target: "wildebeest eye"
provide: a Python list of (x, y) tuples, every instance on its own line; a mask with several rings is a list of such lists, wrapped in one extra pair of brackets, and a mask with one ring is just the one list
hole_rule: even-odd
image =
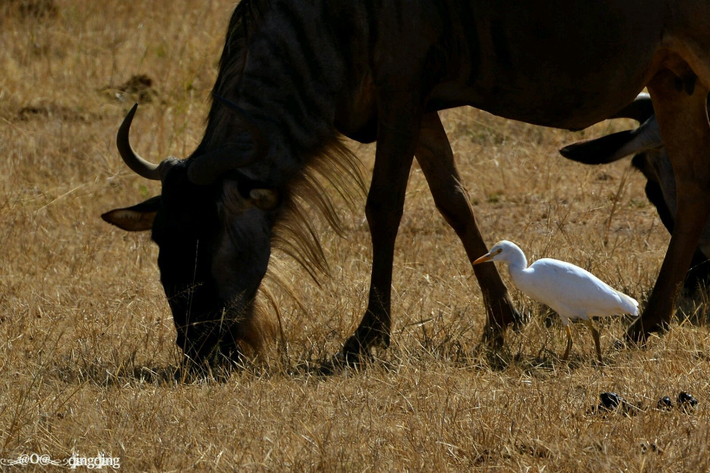
[(254, 206), (263, 210), (274, 210), (280, 203), (281, 199), (278, 190), (274, 188), (261, 188), (257, 189), (250, 190), (249, 197), (251, 202)]
[(278, 207), (282, 200), (281, 193), (279, 189), (261, 181), (250, 179), (240, 173), (232, 173), (229, 179), (224, 180), (225, 202), (233, 211), (240, 212), (250, 207), (254, 207), (266, 211), (273, 210)]

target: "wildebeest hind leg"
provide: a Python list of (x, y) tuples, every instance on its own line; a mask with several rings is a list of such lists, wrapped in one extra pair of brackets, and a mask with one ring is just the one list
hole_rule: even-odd
[[(423, 117), (419, 141), (415, 154), (426, 178), (437, 208), (447, 222), (455, 231), (463, 243), (469, 260), (473, 261), (488, 251), (476, 223), (474, 215), (464, 191), (461, 186), (459, 174), (455, 165), (453, 153), (438, 114), (436, 112), (427, 114)], [(475, 265), (474, 271), (481, 287), (488, 316), (485, 334), (495, 346), (502, 344), (505, 329), (517, 316), (504, 285), (494, 265)]]
[(691, 96), (685, 88), (679, 87), (676, 75), (668, 71), (661, 71), (648, 85), (665, 145), (674, 170), (677, 189), (677, 213), (670, 243), (658, 279), (642, 316), (628, 328), (627, 339), (636, 342), (643, 342), (649, 333), (663, 329), (669, 323), (679, 291), (710, 210), (710, 125), (708, 121), (706, 102), (708, 93), (705, 81), (698, 81)]

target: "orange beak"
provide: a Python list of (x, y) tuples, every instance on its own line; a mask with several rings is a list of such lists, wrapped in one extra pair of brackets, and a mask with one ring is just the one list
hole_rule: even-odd
[(493, 255), (492, 256), (490, 252), (482, 256), (475, 260), (472, 264), (473, 266), (486, 262), (490, 261), (492, 259)]

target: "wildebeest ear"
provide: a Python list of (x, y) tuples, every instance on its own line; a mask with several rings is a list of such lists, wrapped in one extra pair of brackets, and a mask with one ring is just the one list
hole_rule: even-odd
[(161, 200), (161, 196), (157, 196), (131, 207), (119, 209), (115, 209), (101, 215), (103, 220), (124, 230), (133, 232), (151, 230), (155, 216), (160, 206)]
[(249, 201), (256, 207), (262, 210), (273, 210), (280, 204), (281, 200), (280, 192), (275, 188), (256, 188), (249, 191)]

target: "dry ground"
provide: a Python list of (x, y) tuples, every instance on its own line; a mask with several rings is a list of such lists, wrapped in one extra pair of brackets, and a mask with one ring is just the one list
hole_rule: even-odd
[[(341, 212), (348, 232), (344, 240), (319, 226), (332, 269), (319, 288), (294, 264), (286, 259), (287, 274), (305, 308), (276, 290), (289, 350), (232, 375), (226, 382), (172, 380), (179, 359), (171, 316), (158, 280), (157, 250), (146, 235), (126, 234), (100, 221), (99, 214), (114, 207), (135, 203), (160, 191), (158, 187), (131, 174), (120, 161), (113, 143), (118, 123), (134, 99), (142, 101), (132, 139), (142, 154), (155, 161), (169, 154), (186, 157), (199, 141), (232, 1), (162, 0), (151, 2), (3, 0), (0, 9), (0, 460), (37, 452), (56, 459), (101, 453), (121, 458), (121, 467), (130, 471), (234, 470), (257, 471), (464, 471), (472, 469), (515, 471), (703, 471), (710, 469), (709, 380), (710, 344), (704, 307), (688, 309), (690, 317), (643, 350), (612, 348), (629, 321), (608, 320), (601, 323), (605, 366), (597, 367), (590, 335), (584, 326), (574, 326), (575, 344), (570, 362), (559, 360), (565, 333), (556, 321), (547, 327), (546, 311), (513, 290), (516, 303), (533, 314), (531, 322), (509, 337), (506, 351), (495, 355), (478, 346), (485, 318), (480, 292), (460, 243), (435, 210), (419, 168), (413, 168), (395, 261), (393, 346), (365, 371), (318, 379), (298, 367), (336, 352), (356, 326), (365, 307), (370, 261), (369, 236), (362, 203)], [(498, 119), (470, 108), (442, 113), (484, 235), (489, 243), (505, 238), (518, 242), (532, 260), (546, 255), (581, 265), (641, 301), (654, 281), (669, 237), (643, 194), (643, 179), (625, 161), (599, 169), (566, 162), (555, 150), (570, 141), (631, 125), (604, 123), (577, 135)], [(590, 414), (601, 391), (615, 391), (647, 408), (635, 416)], [(649, 410), (662, 395), (676, 396), (681, 389), (692, 392), (700, 402), (695, 414)], [(368, 176), (374, 148), (352, 144)], [(32, 469), (5, 465), (8, 472)]]

